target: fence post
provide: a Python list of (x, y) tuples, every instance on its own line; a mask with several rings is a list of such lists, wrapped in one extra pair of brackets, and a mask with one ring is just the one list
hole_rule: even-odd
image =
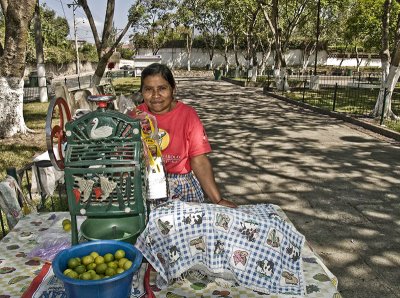
[(79, 89), (81, 89), (80, 80), (80, 76), (76, 77), (78, 78), (78, 85)]
[(305, 93), (307, 80), (305, 78), (303, 86), (302, 103), (303, 102), (304, 104), (305, 100)]
[(67, 84), (67, 78), (64, 78), (64, 82), (66, 86)]
[(337, 96), (338, 83), (336, 83), (335, 86), (334, 93), (333, 104), (332, 111), (335, 111)]
[(358, 85), (358, 90), (360, 87), (361, 77), (361, 73), (359, 70), (358, 74), (359, 72)]
[(383, 103), (381, 117), (380, 121), (380, 125), (384, 124), (383, 123), (385, 108), (386, 100), (387, 92), (387, 88), (385, 88), (384, 91)]

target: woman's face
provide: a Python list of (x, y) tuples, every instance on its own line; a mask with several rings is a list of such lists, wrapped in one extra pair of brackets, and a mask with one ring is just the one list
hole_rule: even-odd
[(172, 110), (173, 106), (173, 93), (174, 91), (170, 84), (161, 75), (157, 74), (157, 75), (148, 76), (143, 80), (142, 89), (142, 94), (144, 101), (148, 107), (151, 112), (155, 114), (163, 114), (168, 112)]

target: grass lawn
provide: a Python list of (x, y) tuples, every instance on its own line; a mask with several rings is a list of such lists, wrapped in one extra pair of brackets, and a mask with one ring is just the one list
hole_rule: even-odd
[[(336, 92), (336, 99), (334, 100), (335, 96), (335, 92), (334, 88), (326, 88), (316, 91), (306, 89), (306, 92), (300, 89), (293, 89), (290, 93), (286, 93), (283, 95), (295, 100), (302, 101), (308, 104), (328, 110), (333, 110), (337, 112), (368, 117), (369, 113), (374, 109), (379, 90), (377, 89), (366, 89), (344, 88), (338, 88)], [(399, 93), (394, 93), (392, 100), (392, 110), (396, 115), (400, 115), (400, 102)], [(396, 121), (387, 119), (384, 119), (384, 123), (389, 129), (400, 132), (400, 121)]]
[(134, 92), (139, 90), (140, 86), (140, 78), (138, 77), (120, 77), (122, 78), (117, 78), (113, 79), (113, 85), (117, 94), (121, 94), (128, 95), (133, 93)]
[[(6, 169), (12, 167), (19, 169), (31, 162), (35, 155), (45, 152), (47, 149), (45, 131), (45, 122), (49, 103), (31, 102), (24, 103), (24, 118), (27, 126), (31, 129), (35, 130), (35, 133), (30, 133), (26, 135), (19, 135), (6, 139), (0, 139), (0, 181), (6, 176)], [(140, 78), (130, 77), (125, 78), (117, 78), (113, 79), (113, 85), (117, 94), (122, 94), (126, 95), (131, 94), (139, 89), (140, 85)]]

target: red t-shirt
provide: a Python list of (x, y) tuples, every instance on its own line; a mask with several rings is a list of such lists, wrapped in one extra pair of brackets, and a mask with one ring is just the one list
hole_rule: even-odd
[(208, 139), (201, 121), (196, 112), (193, 108), (179, 101), (178, 101), (174, 109), (171, 111), (161, 115), (152, 114), (145, 104), (138, 105), (138, 109), (156, 117), (161, 143), (161, 149), (165, 166), (167, 173), (180, 174), (184, 174), (189, 173), (192, 169), (190, 163), (190, 158), (196, 156), (210, 152), (211, 148)]

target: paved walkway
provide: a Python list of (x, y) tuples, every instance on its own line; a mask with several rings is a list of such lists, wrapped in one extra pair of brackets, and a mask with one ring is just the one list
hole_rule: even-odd
[(274, 98), (263, 95), (261, 88), (244, 88), (224, 82), (197, 78), (178, 80), (178, 97), (195, 107), (204, 123), (214, 151), (210, 156), (215, 167), (216, 177), (224, 194), (239, 204), (272, 203), (280, 205), (299, 230), (303, 233), (327, 266), (339, 278), (339, 289), (343, 297), (400, 297), (400, 147), (394, 143), (389, 143), (356, 129), (341, 121), (305, 110)]

